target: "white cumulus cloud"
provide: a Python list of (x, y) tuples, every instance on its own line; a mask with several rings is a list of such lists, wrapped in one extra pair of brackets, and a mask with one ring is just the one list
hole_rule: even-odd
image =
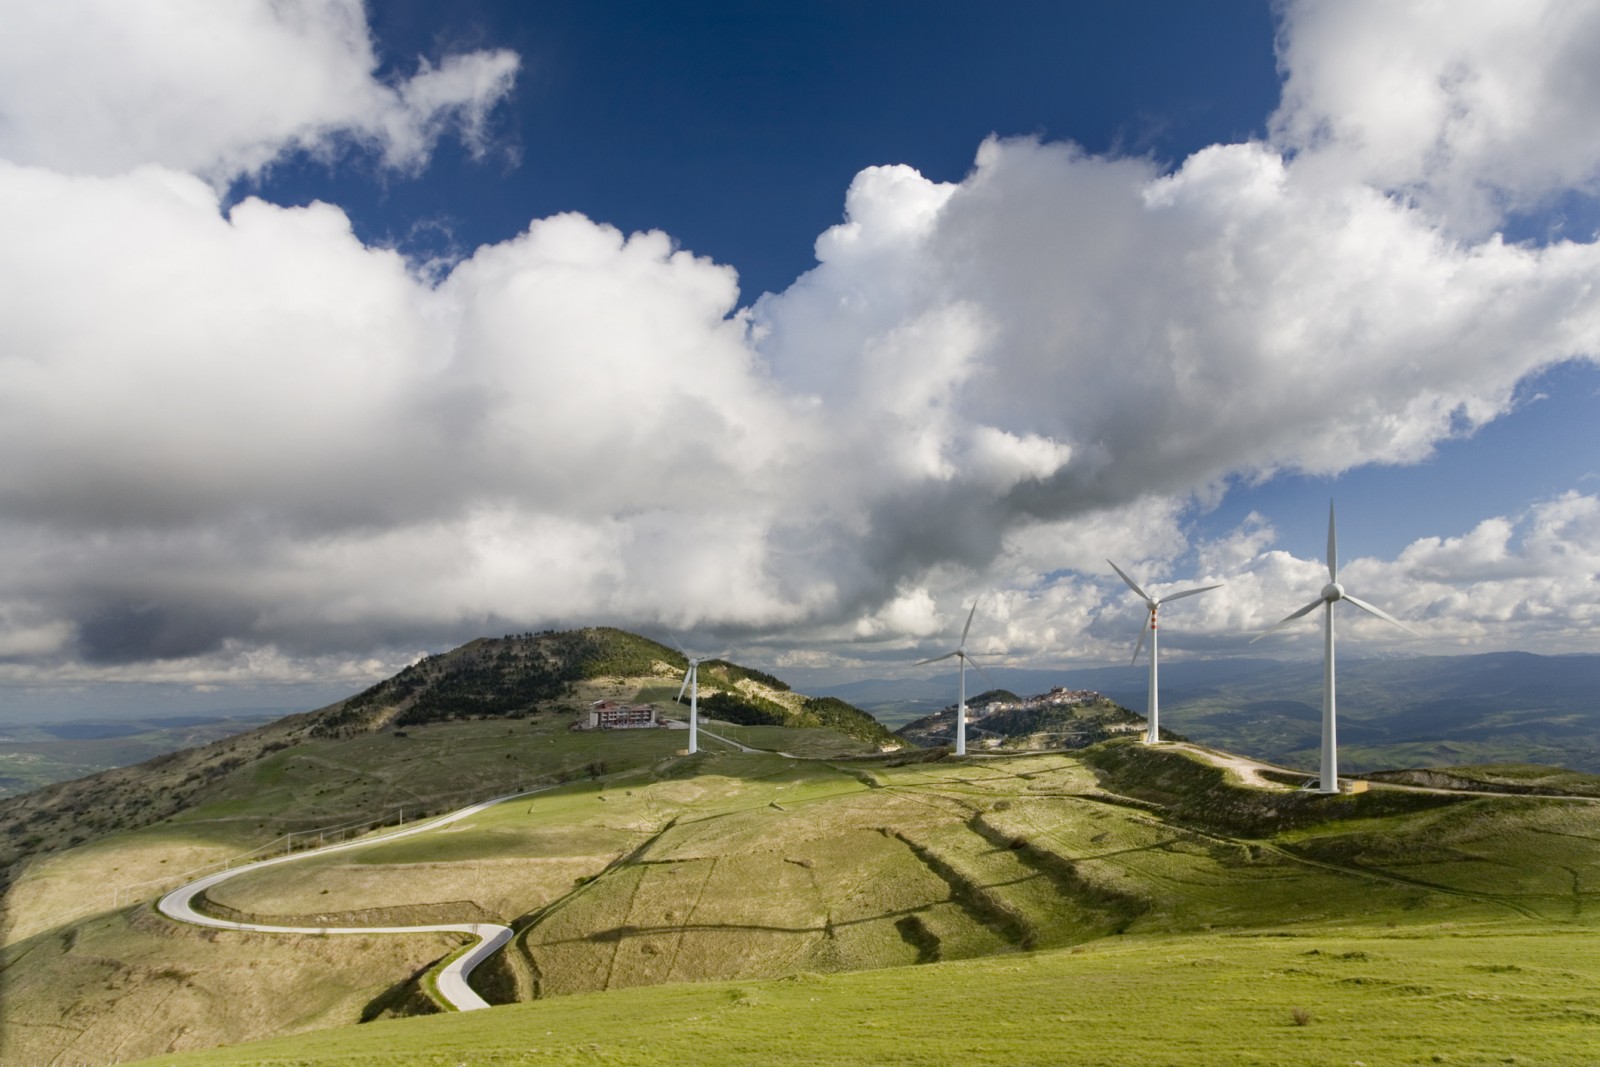
[(3, 1), (0, 11), (0, 157), (74, 174), (108, 175), (155, 163), (222, 183), (257, 172), (292, 150), (330, 155), (346, 142), (374, 150), (387, 166), (409, 169), (423, 165), (442, 132), (455, 126), (470, 147), (482, 148), (489, 113), (510, 89), (520, 63), (515, 53), (500, 50), (447, 55), (436, 63), (420, 58), (409, 76), (382, 80), (361, 0), (139, 0)]
[[(844, 220), (817, 238), (817, 265), (786, 289), (742, 308), (735, 273), (652, 231), (628, 234), (577, 213), (544, 218), (434, 274), (360, 241), (337, 205), (288, 208), (249, 198), (225, 210), (222, 188), (290, 154), (364, 145), (389, 167), (419, 167), (447, 130), (478, 145), (519, 64), (504, 51), (444, 56), (383, 77), (359, 3), (89, 4), (0, 8), (0, 449), (0, 664), (11, 681), (149, 676), (198, 684), (383, 669), (425, 648), (488, 632), (582, 623), (717, 628), (738, 641), (789, 643), (786, 661), (814, 666), (934, 648), (952, 638), (978, 595), (981, 645), (1021, 663), (1123, 655), (1138, 619), (1106, 556), (1155, 589), (1227, 581), (1178, 609), (1191, 647), (1223, 647), (1315, 596), (1326, 571), (1278, 550), (1261, 516), (1211, 542), (1193, 543), (1188, 519), (1241, 479), (1411, 462), (1506, 411), (1517, 383), (1544, 366), (1600, 353), (1600, 246), (1587, 239), (1514, 244), (1493, 232), (1504, 211), (1593, 184), (1594, 140), (1567, 95), (1590, 84), (1600, 23), (1575, 6), (1481, 7), (1291, 4), (1283, 12), (1284, 98), (1269, 141), (1214, 145), (1169, 168), (1021, 137), (985, 140), (963, 181), (934, 183), (906, 165), (865, 168), (844, 193)], [(1484, 641), (1570, 648), (1591, 624), (1597, 533), (1593, 497), (1571, 496), (1410, 546), (1397, 560), (1347, 563), (1355, 592), (1425, 627), (1433, 647)], [(1385, 85), (1404, 105), (1385, 111), (1369, 87)], [(1549, 42), (1540, 11), (1565, 28)]]

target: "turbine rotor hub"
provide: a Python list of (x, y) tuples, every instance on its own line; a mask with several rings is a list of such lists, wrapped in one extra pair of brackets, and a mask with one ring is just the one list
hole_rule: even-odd
[(1335, 581), (1325, 585), (1322, 591), (1322, 598), (1330, 603), (1344, 598), (1345, 594), (1345, 590), (1341, 584)]

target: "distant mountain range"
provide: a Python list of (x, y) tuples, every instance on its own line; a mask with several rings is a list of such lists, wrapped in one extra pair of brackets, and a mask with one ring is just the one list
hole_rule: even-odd
[[(1339, 678), (1341, 764), (1354, 771), (1393, 767), (1499, 762), (1536, 762), (1600, 772), (1600, 654), (1544, 656), (1516, 651), (1466, 656), (1341, 660)], [(1252, 659), (1165, 662), (1161, 669), (1162, 725), (1201, 743), (1308, 770), (1314, 768), (1320, 739), (1321, 663)], [(949, 705), (957, 680), (951, 673), (906, 681), (868, 680), (830, 687), (810, 687), (816, 694), (836, 696), (868, 711), (893, 728)], [(1054, 686), (1095, 690), (1141, 714), (1146, 706), (1147, 667), (1140, 666), (1049, 670), (988, 668), (997, 683), (1016, 692), (1042, 692)]]
[(180, 749), (201, 745), (242, 732), (283, 716), (284, 712), (243, 709), (206, 715), (189, 715), (113, 720), (85, 720), (32, 724), (0, 724), (0, 798), (15, 795), (55, 782), (71, 779), (114, 767), (124, 766)]

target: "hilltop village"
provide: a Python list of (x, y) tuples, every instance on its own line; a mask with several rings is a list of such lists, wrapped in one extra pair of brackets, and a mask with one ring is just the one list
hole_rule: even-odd
[(1005, 711), (1030, 710), (1091, 704), (1107, 699), (1094, 690), (1078, 690), (1055, 687), (1046, 693), (1031, 697), (1008, 700), (996, 699), (976, 708), (969, 705), (969, 713), (981, 718)]
[[(1113, 737), (1138, 733), (1146, 727), (1146, 720), (1095, 691), (1056, 687), (1045, 693), (1024, 698), (1004, 690), (993, 690), (976, 695), (967, 705), (967, 730), (973, 735), (973, 747), (995, 750), (1062, 749), (1082, 748)], [(901, 738), (923, 747), (951, 744), (956, 728), (956, 705), (951, 705), (902, 727), (897, 733)]]

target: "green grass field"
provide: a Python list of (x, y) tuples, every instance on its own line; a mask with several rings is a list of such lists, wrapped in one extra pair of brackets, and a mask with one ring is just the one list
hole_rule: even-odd
[(411, 727), (402, 738), (387, 732), (337, 740), (313, 740), (240, 767), (221, 779), (206, 801), (158, 824), (97, 838), (75, 847), (31, 857), (13, 875), (0, 923), (6, 945), (76, 918), (111, 910), (116, 902), (153, 896), (162, 884), (176, 884), (175, 876), (268, 845), (293, 831), (306, 843), (357, 836), (376, 826), (444, 812), (468, 803), (540, 783), (586, 779), (596, 773), (615, 773), (669, 759), (681, 743), (681, 731), (574, 732), (567, 729), (571, 716), (543, 715), (514, 721), (463, 721)]
[(1575, 1065), (1600, 1061), (1600, 939), (1590, 930), (1490, 923), (1417, 930), (1355, 925), (1335, 933), (1264, 930), (1241, 934), (1117, 937), (1074, 949), (826, 976), (804, 973), (780, 980), (667, 985), (569, 997), (469, 1013), (342, 1028), (201, 1054), (153, 1057), (148, 1064), (230, 1067), (316, 1064), (369, 1067), (541, 1064), (673, 1065), (678, 1064), (1053, 1064), (1112, 1067), (1134, 1064), (1233, 1064), (1347, 1067), (1352, 1064)]
[[(456, 723), (276, 754), (191, 817), (50, 857), (65, 870), (154, 858), (162, 843), (219, 841), (278, 806), (296, 819), (407, 780), (423, 786), (452, 765), (498, 768), (513, 741), (530, 764), (577, 774), (570, 783), (422, 835), (243, 875), (214, 890), (216, 906), (271, 921), (425, 922), (494, 918), (514, 923), (514, 942), (473, 975), (494, 1011), (347, 1026), (421, 1002), (418, 983), (453, 944), (439, 937), (274, 938), (182, 928), (136, 906), (41, 930), (0, 956), (7, 1015), (5, 1062), (43, 1062), (93, 1049), (93, 1063), (292, 1032), (293, 1041), (154, 1059), (158, 1063), (1258, 1063), (1581, 1063), (1600, 1060), (1600, 835), (1590, 799), (1441, 795), (1385, 789), (1344, 797), (1249, 789), (1181, 752), (1119, 741), (1080, 753), (928, 761), (914, 753), (827, 761), (708, 747), (696, 757), (673, 756), (682, 732), (544, 733), (535, 720), (507, 735), (505, 724)], [(1463, 770), (1479, 780), (1542, 781), (1535, 770)], [(785, 730), (784, 751), (838, 742)], [(279, 1005), (286, 967), (311, 991)]]
[(702, 720), (703, 729), (749, 747), (811, 758), (838, 758), (877, 754), (877, 746), (828, 729), (811, 729), (799, 730), (778, 726), (748, 726), (711, 720)]

